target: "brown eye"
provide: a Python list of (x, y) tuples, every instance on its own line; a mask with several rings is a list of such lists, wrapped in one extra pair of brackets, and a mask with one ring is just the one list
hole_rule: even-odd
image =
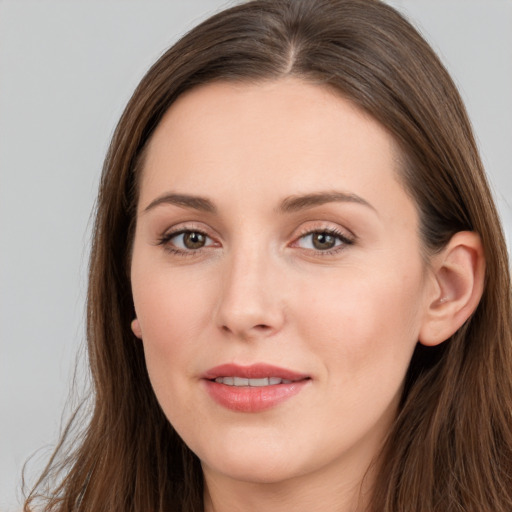
[(203, 233), (191, 231), (189, 232), (182, 233), (183, 245), (185, 248), (193, 250), (202, 248), (206, 243), (206, 237)]
[(168, 234), (163, 236), (160, 241), (160, 245), (164, 246), (170, 250), (175, 249), (180, 252), (190, 252), (197, 251), (206, 247), (214, 246), (215, 244), (211, 238), (201, 231), (187, 230), (183, 230), (178, 232)]
[(335, 247), (336, 243), (336, 237), (330, 234), (326, 233), (312, 233), (312, 244), (315, 249), (320, 250), (327, 250)]
[(353, 244), (353, 241), (344, 235), (336, 231), (324, 230), (319, 230), (317, 231), (312, 231), (302, 236), (297, 240), (296, 245), (297, 246), (303, 249), (307, 249), (320, 252), (328, 252), (332, 250), (336, 250), (341, 249), (345, 246)]

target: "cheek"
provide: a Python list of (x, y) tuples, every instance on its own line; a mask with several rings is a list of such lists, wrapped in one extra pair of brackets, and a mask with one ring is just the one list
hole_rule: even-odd
[(186, 272), (174, 272), (170, 269), (166, 271), (146, 271), (138, 272), (136, 268), (132, 273), (132, 288), (135, 307), (143, 332), (143, 337), (158, 345), (162, 343), (162, 349), (177, 342), (181, 339), (194, 340), (194, 334), (201, 330), (208, 319), (207, 306), (210, 301), (211, 280), (206, 276), (196, 276), (191, 280)]
[(177, 272), (162, 272), (140, 271), (136, 267), (132, 272), (132, 288), (135, 307), (142, 331), (142, 338), (147, 366), (151, 381), (160, 402), (165, 401), (165, 395), (170, 387), (178, 385), (189, 365), (189, 361), (198, 350), (197, 346), (201, 338), (200, 334), (211, 321), (210, 309), (208, 304), (212, 295), (207, 279), (192, 280)]
[(322, 352), (333, 373), (339, 373), (341, 379), (352, 386), (359, 381), (365, 385), (385, 379), (400, 380), (405, 372), (418, 338), (422, 297), (422, 286), (421, 269), (417, 265), (399, 273), (375, 267), (373, 272), (368, 272), (368, 266), (363, 270), (352, 268), (313, 290), (308, 286), (297, 296), (308, 297), (301, 307), (305, 313), (297, 318), (303, 318), (300, 327), (304, 338), (310, 340)]

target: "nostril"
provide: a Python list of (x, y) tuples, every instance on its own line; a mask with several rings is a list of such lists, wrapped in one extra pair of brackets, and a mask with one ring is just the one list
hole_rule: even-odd
[[(250, 331), (257, 332), (266, 332), (272, 330), (272, 327), (266, 324), (256, 324), (258, 325), (254, 325), (251, 329), (244, 330), (247, 335)], [(227, 333), (233, 333), (236, 331), (227, 325), (222, 325), (221, 330)]]

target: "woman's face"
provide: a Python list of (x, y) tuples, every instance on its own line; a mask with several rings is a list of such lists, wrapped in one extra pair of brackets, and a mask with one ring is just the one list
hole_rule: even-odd
[(154, 391), (169, 421), (201, 460), (207, 481), (214, 476), (251, 482), (277, 482), (309, 475), (348, 475), (358, 480), (377, 452), (395, 416), (405, 374), (420, 331), (430, 279), (422, 261), (416, 207), (397, 179), (397, 153), (392, 138), (381, 126), (345, 100), (322, 87), (292, 79), (256, 84), (215, 83), (185, 93), (168, 111), (152, 137), (142, 175), (131, 274), (137, 322), (132, 325), (143, 342), (147, 366)]

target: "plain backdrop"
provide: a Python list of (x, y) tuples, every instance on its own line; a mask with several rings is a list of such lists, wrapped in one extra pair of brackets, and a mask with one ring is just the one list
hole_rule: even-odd
[[(0, 0), (0, 512), (19, 510), (21, 465), (38, 449), (29, 466), (29, 477), (39, 471), (59, 433), (62, 412), (70, 389), (77, 351), (85, 339), (83, 326), (90, 220), (101, 166), (112, 131), (129, 96), (147, 68), (178, 36), (227, 2), (215, 0), (149, 1), (112, 0), (106, 1)], [(436, 49), (454, 77), (467, 104), (510, 243), (512, 231), (512, 0), (406, 0), (390, 2), (406, 13)]]

